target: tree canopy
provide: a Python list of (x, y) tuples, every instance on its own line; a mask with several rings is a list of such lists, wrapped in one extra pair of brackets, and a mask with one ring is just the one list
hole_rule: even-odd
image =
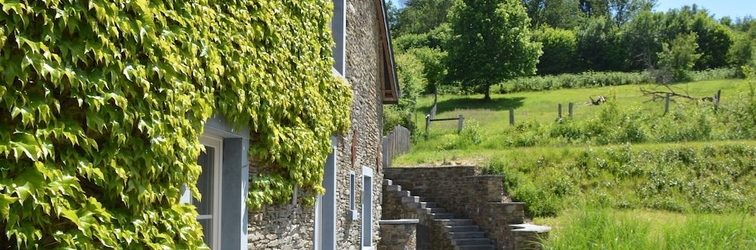
[(452, 36), (447, 45), (448, 52), (447, 63), (449, 80), (459, 82), (464, 89), (476, 93), (484, 93), (484, 100), (490, 100), (490, 86), (504, 80), (522, 76), (535, 74), (538, 57), (542, 54), (540, 43), (531, 40), (530, 21), (524, 8), (518, 0), (464, 0), (456, 2), (449, 16), (452, 29)]

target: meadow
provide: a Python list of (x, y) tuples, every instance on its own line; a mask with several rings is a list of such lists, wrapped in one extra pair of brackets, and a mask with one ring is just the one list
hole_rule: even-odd
[[(412, 152), (394, 160), (394, 166), (443, 165), (480, 165), (487, 173), (503, 175), (508, 194), (515, 200), (527, 202), (526, 213), (538, 223), (554, 226), (550, 238), (545, 244), (547, 249), (753, 249), (756, 243), (756, 164), (756, 99), (751, 82), (739, 79), (702, 81), (671, 85), (675, 92), (697, 97), (711, 96), (721, 90), (721, 103), (681, 98), (673, 99), (666, 114), (663, 101), (651, 101), (651, 97), (642, 94), (640, 88), (650, 89), (656, 86), (642, 84), (499, 94), (492, 95), (492, 102), (481, 102), (482, 96), (456, 95), (442, 95), (438, 97), (437, 118), (465, 116), (464, 130), (457, 132), (457, 122), (433, 122), (428, 133), (424, 131), (424, 118), (433, 103), (433, 97), (425, 96), (418, 101), (418, 130), (415, 134)], [(588, 97), (595, 97), (604, 95), (609, 102), (599, 105), (587, 105)], [(509, 125), (509, 108), (515, 109), (515, 125)], [(575, 102), (573, 117), (567, 117), (567, 105)], [(563, 119), (557, 119), (557, 106), (563, 104)]]

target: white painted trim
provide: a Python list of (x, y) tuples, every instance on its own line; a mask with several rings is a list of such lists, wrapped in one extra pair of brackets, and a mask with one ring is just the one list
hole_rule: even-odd
[(336, 235), (338, 230), (337, 225), (337, 217), (338, 209), (337, 205), (338, 193), (337, 187), (338, 177), (338, 161), (337, 144), (336, 137), (331, 136), (331, 152), (328, 156), (323, 174), (323, 186), (326, 190), (326, 194), (318, 196), (316, 203), (315, 226), (314, 242), (316, 250), (336, 250), (338, 244)]
[(322, 240), (321, 240), (323, 232), (321, 231), (323, 230), (322, 221), (323, 220), (321, 215), (322, 211), (322, 203), (323, 195), (318, 195), (316, 199), (315, 208), (315, 218), (314, 222), (315, 226), (314, 239), (314, 250), (322, 250)]
[(334, 67), (342, 76), (346, 76), (346, 8), (347, 8), (345, 0), (333, 0), (333, 14), (331, 24), (330, 23), (333, 39), (335, 43), (333, 49)]
[[(361, 249), (366, 250), (372, 250), (373, 248), (373, 202), (373, 181), (374, 183), (373, 174), (373, 169), (368, 167), (362, 166), (363, 177), (362, 190), (362, 201), (361, 232), (360, 236), (361, 240)], [(367, 234), (368, 242), (364, 242)], [(365, 179), (371, 181), (366, 183)], [(366, 229), (365, 227), (369, 227)]]
[(221, 206), (222, 200), (222, 194), (221, 190), (222, 186), (223, 138), (210, 135), (202, 135), (200, 138), (200, 142), (205, 148), (205, 146), (214, 148), (213, 177), (214, 177), (213, 184), (213, 190), (212, 190), (214, 199), (213, 206), (213, 213), (210, 215), (199, 215), (196, 219), (212, 219), (212, 233), (213, 243), (210, 249), (220, 249), (222, 238), (220, 225), (221, 225), (222, 210)]
[(372, 178), (373, 176), (373, 169), (368, 167), (362, 166), (363, 176), (368, 176)]

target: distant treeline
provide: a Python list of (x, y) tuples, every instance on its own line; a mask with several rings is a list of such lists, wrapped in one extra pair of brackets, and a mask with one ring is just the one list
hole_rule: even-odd
[[(541, 43), (543, 52), (538, 64), (537, 75), (553, 75), (591, 71), (632, 72), (661, 69), (659, 55), (665, 53), (665, 45), (669, 54), (683, 53), (682, 46), (674, 46), (675, 38), (694, 36), (694, 59), (693, 71), (728, 67), (737, 68), (743, 65), (753, 64), (753, 54), (756, 36), (756, 20), (752, 17), (724, 17), (717, 19), (705, 9), (697, 5), (685, 6), (664, 12), (654, 10), (655, 0), (521, 0), (526, 8), (534, 31), (533, 39)], [(446, 43), (451, 38), (447, 15), (453, 4), (454, 0), (406, 0), (402, 9), (390, 6), (388, 12), (396, 54), (407, 54), (414, 58), (405, 60), (419, 60), (423, 68), (415, 71), (422, 71), (424, 91), (431, 92), (441, 84), (453, 84), (444, 80), (445, 69)]]

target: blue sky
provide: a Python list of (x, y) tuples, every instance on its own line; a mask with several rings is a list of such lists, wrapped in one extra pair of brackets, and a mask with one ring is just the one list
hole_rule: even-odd
[(729, 16), (734, 19), (738, 17), (744, 17), (749, 15), (755, 17), (756, 17), (756, 1), (750, 0), (658, 0), (655, 10), (665, 12), (670, 9), (678, 9), (686, 5), (691, 5), (695, 4), (708, 10), (709, 13), (714, 15), (717, 20), (725, 16)]
[[(734, 19), (738, 17), (744, 17), (749, 15), (756, 18), (756, 1), (752, 0), (658, 0), (655, 10), (665, 12), (670, 9), (678, 9), (686, 5), (691, 5), (695, 4), (706, 9), (718, 19), (725, 16), (729, 16)], [(398, 6), (402, 6), (403, 0), (386, 0), (391, 2)]]

